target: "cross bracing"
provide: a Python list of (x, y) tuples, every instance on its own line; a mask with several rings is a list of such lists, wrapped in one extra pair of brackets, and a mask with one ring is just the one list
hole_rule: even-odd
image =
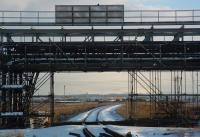
[[(27, 120), (32, 116), (49, 116), (53, 119), (53, 83), (51, 86), (51, 113), (43, 114), (39, 115), (34, 113), (30, 113), (30, 102), (37, 88), (37, 80), (40, 72), (44, 72), (51, 73), (45, 79), (40, 81), (42, 86), (50, 77), (52, 84), (53, 82), (53, 72), (70, 71), (80, 71), (89, 72), (93, 71), (97, 72), (102, 71), (128, 71), (134, 79), (130, 83), (132, 91), (130, 95), (132, 103), (137, 99), (138, 92), (137, 89), (138, 83), (144, 86), (149, 96), (150, 102), (156, 104), (154, 109), (159, 109), (159, 106), (169, 106), (164, 110), (170, 113), (174, 111), (173, 102), (181, 109), (176, 111), (177, 117), (179, 112), (186, 112), (180, 103), (187, 104), (186, 100), (181, 99), (187, 95), (198, 98), (195, 101), (197, 107), (199, 102), (198, 83), (198, 75), (196, 79), (197, 92), (192, 94), (187, 92), (183, 93), (183, 77), (182, 71), (199, 71), (200, 67), (200, 29), (199, 10), (190, 10), (160, 11), (154, 10), (152, 11), (124, 11), (124, 20), (121, 22), (103, 22), (99, 23), (85, 22), (77, 22), (59, 23), (55, 21), (55, 11), (0, 11), (0, 73), (0, 91), (2, 100), (0, 105), (1, 111), (1, 125), (8, 126), (14, 120), (16, 124), (10, 126), (24, 127)], [(175, 73), (171, 76), (173, 89), (171, 94), (165, 96), (166, 98), (171, 97), (171, 103), (169, 100), (165, 105), (160, 98), (164, 95), (161, 89), (161, 71), (170, 71)], [(151, 76), (148, 78), (140, 73), (136, 73), (143, 70), (149, 71)], [(86, 26), (89, 28), (81, 28), (81, 26)], [(136, 111), (135, 104), (133, 113)]]

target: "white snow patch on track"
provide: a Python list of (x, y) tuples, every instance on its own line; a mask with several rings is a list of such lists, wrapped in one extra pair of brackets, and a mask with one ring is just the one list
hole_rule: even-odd
[(85, 119), (86, 119), (90, 112), (94, 110), (92, 110), (79, 114), (76, 116), (69, 119), (68, 122), (81, 122)]
[(106, 107), (100, 112), (99, 117), (99, 121), (121, 121), (125, 119), (116, 112), (117, 108), (118, 108), (122, 105), (120, 104), (118, 105), (117, 105)]

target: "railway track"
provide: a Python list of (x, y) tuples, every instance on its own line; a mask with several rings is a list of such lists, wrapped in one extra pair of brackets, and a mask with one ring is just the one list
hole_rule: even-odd
[(102, 108), (97, 112), (96, 121), (97, 122), (100, 124), (100, 122), (99, 118), (100, 112), (105, 108)]
[[(99, 111), (101, 111), (101, 109), (99, 106), (98, 108), (91, 110), (87, 115), (82, 121), (83, 125), (84, 124), (91, 121), (96, 122), (100, 121), (98, 119)], [(94, 114), (96, 118), (94, 118), (94, 116), (93, 116)], [(97, 112), (98, 113), (95, 112), (96, 110)], [(91, 118), (92, 116), (93, 118)], [(95, 115), (95, 114), (96, 114), (97, 115)], [(91, 120), (92, 119), (94, 120)]]
[(93, 132), (89, 130), (89, 129), (85, 127), (84, 129), (83, 127), (83, 133), (85, 136), (86, 137), (132, 137), (131, 133), (127, 133), (126, 135), (123, 135), (111, 129), (106, 127), (102, 128), (104, 132), (97, 134), (99, 135), (92, 133)]
[(99, 122), (100, 124), (101, 120), (99, 120), (99, 116), (101, 112), (102, 111), (104, 111), (102, 110), (106, 108), (104, 107), (99, 107), (89, 112), (86, 117), (82, 120), (82, 123), (93, 122)]
[[(105, 125), (102, 124), (101, 122), (102, 122), (99, 118), (99, 117), (101, 113), (106, 107), (104, 106), (105, 107), (101, 107), (91, 110), (87, 115), (82, 121), (82, 125), (84, 126), (82, 130), (82, 134), (83, 133), (85, 137), (131, 137), (133, 136), (129, 133), (128, 133), (125, 135), (123, 135), (109, 128)], [(101, 131), (103, 132), (97, 133), (93, 131), (90, 131), (90, 130), (87, 125), (87, 122), (91, 121), (91, 119), (94, 120), (94, 118), (96, 123), (97, 121), (98, 125), (102, 125), (99, 127), (99, 131)], [(81, 137), (81, 135), (76, 133), (70, 133), (71, 136), (80, 137)], [(95, 115), (95, 119), (94, 117)]]

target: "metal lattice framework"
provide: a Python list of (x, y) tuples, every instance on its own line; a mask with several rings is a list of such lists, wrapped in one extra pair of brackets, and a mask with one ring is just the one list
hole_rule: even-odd
[[(1, 125), (8, 126), (11, 122), (16, 124), (12, 126), (23, 126), (31, 115), (29, 114), (30, 102), (35, 90), (35, 86), (40, 72), (51, 72), (51, 83), (53, 84), (53, 72), (62, 71), (134, 71), (129, 74), (134, 78), (138, 77), (136, 71), (145, 70), (170, 71), (174, 70), (181, 71), (198, 71), (200, 67), (200, 12), (199, 10), (153, 11), (124, 11), (124, 18), (123, 22), (105, 22), (101, 23), (83, 22), (76, 22), (60, 23), (55, 21), (55, 11), (0, 11), (0, 36), (0, 83), (1, 103), (0, 107), (1, 113)], [(154, 94), (152, 99), (158, 104), (160, 97), (155, 95), (161, 94), (160, 88), (150, 83), (150, 95)], [(132, 102), (137, 90), (130, 95)], [(52, 84), (51, 90), (53, 102), (53, 86)], [(97, 11), (106, 13), (108, 11)], [(52, 107), (51, 111), (53, 111), (53, 104), (52, 102)], [(86, 28), (79, 27), (84, 25)], [(145, 77), (140, 79), (147, 80)], [(50, 116), (54, 117), (52, 112)], [(75, 19), (80, 17), (72, 17)], [(62, 28), (55, 28), (59, 26)], [(64, 26), (69, 28), (64, 28)]]

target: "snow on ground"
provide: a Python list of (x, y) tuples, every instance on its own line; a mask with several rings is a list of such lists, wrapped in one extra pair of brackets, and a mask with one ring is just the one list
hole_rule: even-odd
[[(86, 126), (96, 137), (98, 137), (100, 133), (102, 133), (105, 131), (101, 128), (105, 127), (109, 128), (118, 132), (124, 135), (128, 132), (130, 132), (132, 133), (132, 137), (200, 137), (200, 129), (196, 128), (164, 128), (140, 127), (120, 126), (116, 126), (110, 125), (106, 126), (102, 125), (89, 125), (91, 126)], [(0, 130), (0, 137), (74, 137), (68, 134), (71, 132), (81, 134), (81, 137), (84, 137), (82, 130), (85, 126), (82, 125), (79, 126), (75, 125), (69, 125), (67, 126), (62, 126), (54, 127), (39, 129), (35, 129), (15, 130)]]
[(110, 106), (105, 108), (100, 112), (99, 117), (99, 121), (121, 121), (125, 119), (116, 112), (117, 108), (118, 108), (122, 105), (120, 104), (118, 105)]
[(104, 107), (100, 107), (95, 109), (89, 114), (89, 115), (86, 120), (86, 122), (93, 122), (97, 121), (97, 119), (98, 113), (104, 109)]
[(106, 126), (111, 129), (119, 132), (123, 134), (125, 134), (130, 131), (131, 131), (133, 137), (200, 137), (200, 129), (198, 128), (170, 128), (154, 127), (130, 127), (126, 126), (122, 127), (118, 126)]
[(118, 114), (117, 115), (116, 109), (122, 105), (120, 104), (121, 105), (107, 106), (99, 107), (86, 112), (80, 114), (76, 116), (69, 119), (68, 122), (80, 122), (84, 120), (85, 118), (86, 120), (86, 122), (96, 122), (97, 120), (97, 116), (99, 112), (98, 120), (101, 121), (119, 121), (124, 120), (124, 118)]
[[(108, 125), (68, 125), (64, 126), (60, 126), (47, 128), (38, 129), (10, 130), (0, 130), (0, 137), (74, 137), (68, 134), (71, 132), (73, 133), (77, 133), (81, 135), (81, 137), (85, 137), (82, 132), (83, 128), (86, 127), (97, 137), (99, 137), (100, 132), (101, 133), (105, 133), (104, 129), (102, 128), (106, 127), (119, 133), (125, 135), (129, 132), (133, 133), (132, 134), (132, 137), (200, 137), (200, 128), (172, 128), (142, 127), (119, 126), (118, 126)], [(80, 122), (81, 121), (87, 117), (86, 121), (89, 122), (96, 121), (98, 113), (99, 115), (98, 119), (104, 121), (110, 121), (123, 120), (123, 118), (116, 113), (116, 109), (121, 106), (120, 105), (117, 105), (113, 106), (106, 106), (93, 109), (84, 113), (82, 113), (70, 119), (70, 121)]]
[(76, 115), (78, 116), (73, 117), (66, 121), (71, 122), (81, 122), (88, 116), (91, 111), (94, 111), (92, 110), (94, 109), (90, 110), (86, 112)]
[(65, 126), (53, 127), (41, 129), (30, 129), (26, 130), (24, 134), (25, 136), (26, 137), (71, 137), (71, 135), (69, 135), (70, 132), (77, 133), (81, 135), (83, 137), (85, 136), (83, 135), (82, 130), (83, 126), (79, 126), (75, 125), (77, 126)]

